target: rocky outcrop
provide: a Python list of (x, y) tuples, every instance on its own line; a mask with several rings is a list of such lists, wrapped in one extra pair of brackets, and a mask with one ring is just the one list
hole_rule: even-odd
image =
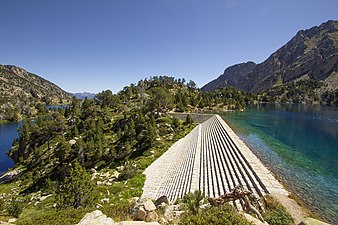
[[(103, 214), (100, 210), (96, 210), (94, 211), (86, 214), (77, 225), (161, 225), (158, 223), (153, 221), (149, 222), (141, 221), (124, 221), (115, 223), (112, 219)], [(146, 215), (149, 216), (153, 216), (151, 215), (155, 213), (154, 211), (152, 214)]]
[(202, 88), (203, 91), (209, 91), (222, 88), (229, 86), (238, 87), (242, 85), (242, 83), (244, 83), (247, 78), (248, 74), (253, 71), (257, 64), (253, 62), (248, 62), (246, 63), (242, 63), (231, 66), (225, 69), (224, 73), (221, 75), (216, 79), (210, 82), (204, 86)]
[(261, 92), (274, 86), (287, 83), (303, 77), (321, 81), (334, 80), (331, 76), (338, 76), (338, 22), (331, 20), (323, 24), (304, 31), (299, 31), (290, 41), (275, 52), (267, 59), (263, 62), (257, 65), (251, 62), (240, 64), (227, 68), (221, 76), (202, 87), (202, 90), (208, 91), (228, 86), (232, 86), (248, 92), (256, 93)]
[(86, 214), (77, 225), (113, 225), (114, 223), (114, 221), (110, 218), (105, 215), (99, 210), (95, 210), (95, 211)]
[(134, 220), (150, 222), (157, 222), (158, 218), (158, 216), (156, 212), (154, 211), (157, 209), (155, 205), (152, 200), (148, 199), (140, 199), (136, 201), (135, 205), (132, 210), (132, 216)]

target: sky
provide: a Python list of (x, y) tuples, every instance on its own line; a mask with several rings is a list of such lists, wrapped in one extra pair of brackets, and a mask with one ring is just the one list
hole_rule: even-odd
[(338, 20), (338, 0), (333, 0), (94, 0), (0, 0), (0, 65), (16, 65), (49, 80), (69, 92), (89, 92), (96, 93), (110, 88), (115, 94), (125, 86), (151, 76), (167, 75), (194, 81), (200, 87), (222, 74), (225, 68), (238, 63), (252, 61), (259, 63), (263, 61), (279, 48), (290, 40), (299, 30), (311, 28), (329, 20)]

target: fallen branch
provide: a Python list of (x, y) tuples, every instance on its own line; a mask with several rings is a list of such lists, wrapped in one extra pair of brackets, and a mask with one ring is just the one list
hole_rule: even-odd
[(234, 201), (241, 199), (245, 202), (244, 208), (245, 213), (246, 212), (250, 212), (250, 211), (255, 214), (260, 221), (264, 222), (263, 218), (259, 212), (251, 203), (248, 196), (249, 196), (253, 193), (249, 190), (245, 190), (241, 185), (238, 185), (228, 193), (227, 193), (216, 198), (209, 197), (208, 200), (211, 206), (218, 206), (222, 205), (227, 202)]

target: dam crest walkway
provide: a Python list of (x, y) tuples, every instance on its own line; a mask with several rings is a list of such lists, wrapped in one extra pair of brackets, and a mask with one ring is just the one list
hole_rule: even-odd
[[(224, 121), (219, 115), (214, 115), (204, 122), (198, 125), (187, 135), (174, 144), (159, 158), (150, 165), (144, 172), (146, 178), (142, 198), (147, 198), (156, 199), (164, 195), (168, 197), (169, 201), (174, 201), (178, 198), (182, 198), (186, 193), (201, 190), (206, 196), (213, 197), (217, 197), (228, 192), (236, 186), (241, 185), (245, 188), (253, 192), (257, 197), (261, 197), (269, 193), (276, 193), (287, 195), (287, 193), (281, 184), (275, 179), (273, 175), (238, 137)], [(243, 203), (238, 200), (232, 204), (238, 208), (242, 208)]]

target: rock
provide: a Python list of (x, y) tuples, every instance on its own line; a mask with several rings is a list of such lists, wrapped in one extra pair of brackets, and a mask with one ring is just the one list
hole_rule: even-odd
[(268, 225), (268, 223), (264, 222), (264, 223), (262, 222), (258, 219), (250, 215), (251, 214), (244, 213), (245, 218), (250, 222), (256, 225)]
[(134, 220), (145, 220), (145, 218), (147, 214), (143, 207), (144, 206), (140, 206), (138, 207), (133, 209), (132, 216)]
[(113, 225), (114, 223), (114, 221), (110, 218), (105, 215), (99, 210), (95, 210), (95, 211), (86, 214), (77, 225)]
[(167, 219), (171, 220), (179, 218), (179, 216), (185, 211), (181, 211), (179, 205), (168, 205), (167, 207), (166, 205), (164, 212), (165, 210), (164, 215)]
[(164, 195), (160, 197), (155, 201), (155, 206), (157, 207), (163, 203), (168, 204), (169, 204), (169, 202), (167, 196)]
[(114, 225), (161, 225), (157, 222), (151, 222), (147, 223), (149, 222), (139, 221), (121, 221), (123, 222), (119, 222)]
[(50, 195), (43, 196), (37, 199), (41, 202), (42, 201), (43, 201), (49, 197), (53, 196), (51, 195), (53, 194), (48, 194)]
[(158, 216), (156, 212), (154, 211), (149, 212), (146, 216), (145, 221), (148, 222), (157, 222), (158, 218)]
[(304, 221), (303, 221), (299, 224), (304, 225), (329, 225), (329, 224), (318, 220), (313, 218), (307, 217), (309, 218), (305, 218)]
[(111, 178), (116, 178), (117, 179), (120, 174), (118, 171), (114, 171), (112, 175), (111, 174)]
[(18, 220), (16, 218), (12, 218), (8, 220), (8, 223), (14, 223)]
[(137, 203), (139, 201), (139, 197), (133, 197), (132, 199), (134, 203)]
[(109, 202), (109, 198), (104, 198), (99, 201), (102, 203), (108, 203)]
[(155, 211), (156, 210), (156, 206), (155, 205), (152, 201), (153, 200), (147, 199), (144, 203), (144, 207), (147, 212)]
[(76, 140), (74, 139), (70, 140), (69, 141), (70, 146), (71, 145), (75, 145), (76, 144)]

